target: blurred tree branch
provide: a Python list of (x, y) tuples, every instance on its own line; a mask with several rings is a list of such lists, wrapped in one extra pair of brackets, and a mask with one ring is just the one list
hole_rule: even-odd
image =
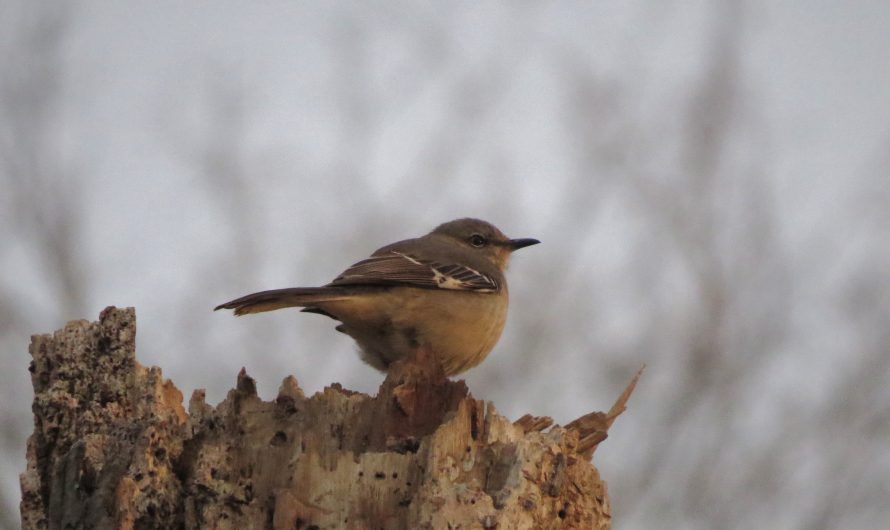
[(58, 321), (83, 313), (86, 282), (78, 246), (83, 216), (80, 187), (75, 182), (77, 173), (66, 145), (63, 99), (64, 75), (62, 52), (72, 6), (24, 2), (5, 4), (3, 17), (5, 36), (0, 54), (4, 74), (0, 86), (0, 173), (11, 224), (30, 244), (30, 251), (53, 294), (54, 306), (48, 310), (56, 311)]

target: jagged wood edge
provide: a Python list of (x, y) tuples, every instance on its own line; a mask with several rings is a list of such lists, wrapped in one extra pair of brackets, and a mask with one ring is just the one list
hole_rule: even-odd
[(628, 384), (607, 413), (596, 411), (583, 416), (567, 424), (565, 428), (579, 432), (579, 444), (576, 452), (587, 458), (591, 458), (599, 444), (608, 437), (608, 431), (617, 417), (627, 409), (627, 403), (635, 388), (646, 366), (644, 363)]

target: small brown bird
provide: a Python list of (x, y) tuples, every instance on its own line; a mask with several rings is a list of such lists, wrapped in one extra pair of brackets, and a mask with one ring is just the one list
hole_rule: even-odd
[(466, 218), (444, 223), (425, 236), (401, 241), (380, 248), (370, 257), (351, 266), (330, 283), (322, 287), (290, 288), (257, 292), (220, 305), (214, 309), (233, 309), (236, 316), (290, 307), (304, 307), (302, 311), (326, 315), (341, 322), (336, 329), (352, 337), (359, 345), (363, 361), (384, 372), (390, 364), (409, 355), (418, 348), (425, 347), (440, 361), (447, 376), (457, 374), (479, 364), (494, 347), (501, 335), (507, 316), (508, 292), (504, 273), (512, 251), (539, 243), (537, 239), (509, 239), (499, 229), (482, 220)]

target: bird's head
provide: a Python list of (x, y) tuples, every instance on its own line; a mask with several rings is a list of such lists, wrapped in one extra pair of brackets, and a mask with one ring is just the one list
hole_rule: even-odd
[(431, 234), (451, 239), (472, 253), (488, 260), (502, 270), (507, 266), (511, 253), (518, 249), (540, 243), (540, 240), (528, 238), (511, 239), (506, 236), (495, 226), (485, 221), (471, 218), (463, 218), (441, 224), (433, 230)]

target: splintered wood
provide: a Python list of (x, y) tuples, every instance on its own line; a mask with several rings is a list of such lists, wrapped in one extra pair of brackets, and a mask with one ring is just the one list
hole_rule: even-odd
[(609, 429), (617, 417), (626, 410), (626, 404), (645, 368), (643, 365), (637, 372), (608, 413), (598, 412), (592, 412), (569, 423), (566, 428), (578, 432), (580, 440), (576, 450), (587, 458), (591, 458), (599, 444), (607, 438)]
[(88, 528), (375, 529), (583, 529), (612, 527), (606, 485), (589, 459), (617, 415), (623, 412), (639, 372), (608, 414), (593, 412), (561, 428), (545, 417), (526, 416), (513, 423), (497, 413), (493, 405), (473, 398), (462, 381), (449, 381), (425, 351), (409, 362), (395, 364), (374, 397), (333, 386), (307, 398), (292, 375), (285, 378), (276, 399), (267, 403), (257, 396), (255, 383), (243, 369), (225, 400), (216, 406), (205, 404), (203, 391), (194, 392), (186, 414), (179, 391), (154, 368), (144, 368), (135, 361), (135, 311), (108, 308), (97, 323), (74, 322), (54, 334), (32, 338), (35, 430), (28, 443), (28, 469), (21, 475), (23, 528)]

